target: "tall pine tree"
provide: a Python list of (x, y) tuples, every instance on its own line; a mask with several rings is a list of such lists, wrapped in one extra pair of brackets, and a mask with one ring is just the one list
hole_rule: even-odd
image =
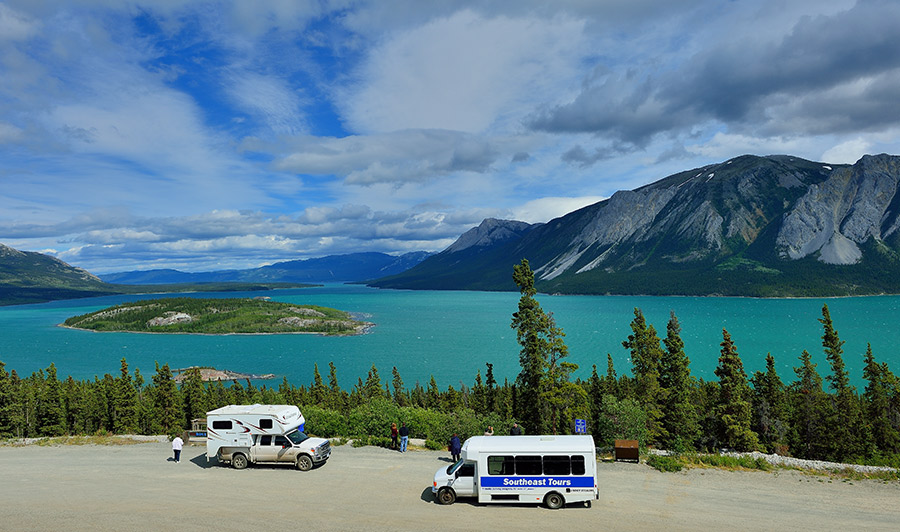
[(623, 343), (623, 347), (630, 350), (634, 376), (636, 398), (646, 414), (648, 426), (648, 440), (652, 443), (659, 444), (669, 437), (662, 423), (663, 414), (661, 405), (663, 392), (659, 382), (660, 374), (660, 361), (662, 357), (662, 350), (655, 328), (647, 323), (640, 309), (634, 308), (634, 320), (631, 323), (632, 334)]
[(692, 387), (692, 380), (689, 366), (690, 361), (684, 351), (684, 344), (680, 336), (681, 326), (673, 311), (667, 326), (667, 336), (663, 341), (665, 348), (660, 359), (659, 382), (661, 390), (661, 405), (662, 443), (666, 448), (678, 450), (694, 448), (695, 442), (699, 436), (699, 425), (695, 408), (691, 397)]
[(750, 391), (742, 361), (727, 330), (723, 329), (723, 341), (721, 345), (721, 353), (715, 373), (719, 378), (719, 397), (716, 407), (716, 412), (720, 425), (720, 440), (722, 444), (740, 451), (747, 451), (754, 450), (758, 445), (757, 435), (751, 430), (752, 413), (750, 399)]
[(823, 317), (819, 320), (823, 325), (822, 345), (832, 370), (831, 374), (826, 377), (834, 394), (827, 417), (829, 457), (841, 461), (863, 454), (865, 435), (865, 428), (862, 423), (860, 408), (855, 388), (851, 386), (842, 356), (844, 341), (840, 340), (838, 333), (833, 326), (827, 303), (822, 310)]

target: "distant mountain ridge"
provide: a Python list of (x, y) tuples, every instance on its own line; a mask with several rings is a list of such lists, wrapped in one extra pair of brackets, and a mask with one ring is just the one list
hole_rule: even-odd
[(401, 273), (424, 260), (431, 253), (420, 251), (396, 256), (375, 252), (365, 252), (281, 262), (258, 268), (238, 270), (226, 270), (192, 273), (169, 269), (162, 269), (113, 273), (100, 275), (103, 281), (122, 284), (154, 284), (226, 282), (361, 282)]
[(400, 275), (375, 281), (374, 286), (394, 288), (513, 290), (512, 266), (527, 257), (535, 273), (538, 289), (549, 293), (787, 296), (805, 296), (900, 293), (900, 157), (883, 154), (863, 157), (853, 165), (832, 165), (789, 156), (742, 156), (720, 163), (675, 174), (634, 190), (616, 192), (612, 197), (543, 224), (530, 225), (512, 221), (486, 220), (451, 246)]

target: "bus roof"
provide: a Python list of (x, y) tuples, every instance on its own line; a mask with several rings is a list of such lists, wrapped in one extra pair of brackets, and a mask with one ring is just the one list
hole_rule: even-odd
[(464, 454), (482, 453), (486, 452), (508, 454), (538, 452), (566, 453), (577, 452), (595, 452), (595, 447), (592, 437), (587, 435), (528, 435), (526, 436), (475, 436), (466, 440), (462, 448)]

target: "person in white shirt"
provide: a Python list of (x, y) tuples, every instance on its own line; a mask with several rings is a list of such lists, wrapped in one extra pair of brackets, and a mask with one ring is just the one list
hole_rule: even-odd
[(183, 440), (177, 435), (172, 441), (172, 448), (174, 452), (174, 459), (176, 463), (180, 463), (180, 457), (183, 446)]

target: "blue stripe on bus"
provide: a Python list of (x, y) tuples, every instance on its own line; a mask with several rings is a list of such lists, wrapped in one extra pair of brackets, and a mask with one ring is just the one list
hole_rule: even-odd
[(594, 477), (580, 476), (533, 476), (529, 477), (523, 476), (481, 476), (480, 481), (481, 487), (544, 487), (548, 488), (553, 487), (557, 488), (578, 487), (595, 487)]

